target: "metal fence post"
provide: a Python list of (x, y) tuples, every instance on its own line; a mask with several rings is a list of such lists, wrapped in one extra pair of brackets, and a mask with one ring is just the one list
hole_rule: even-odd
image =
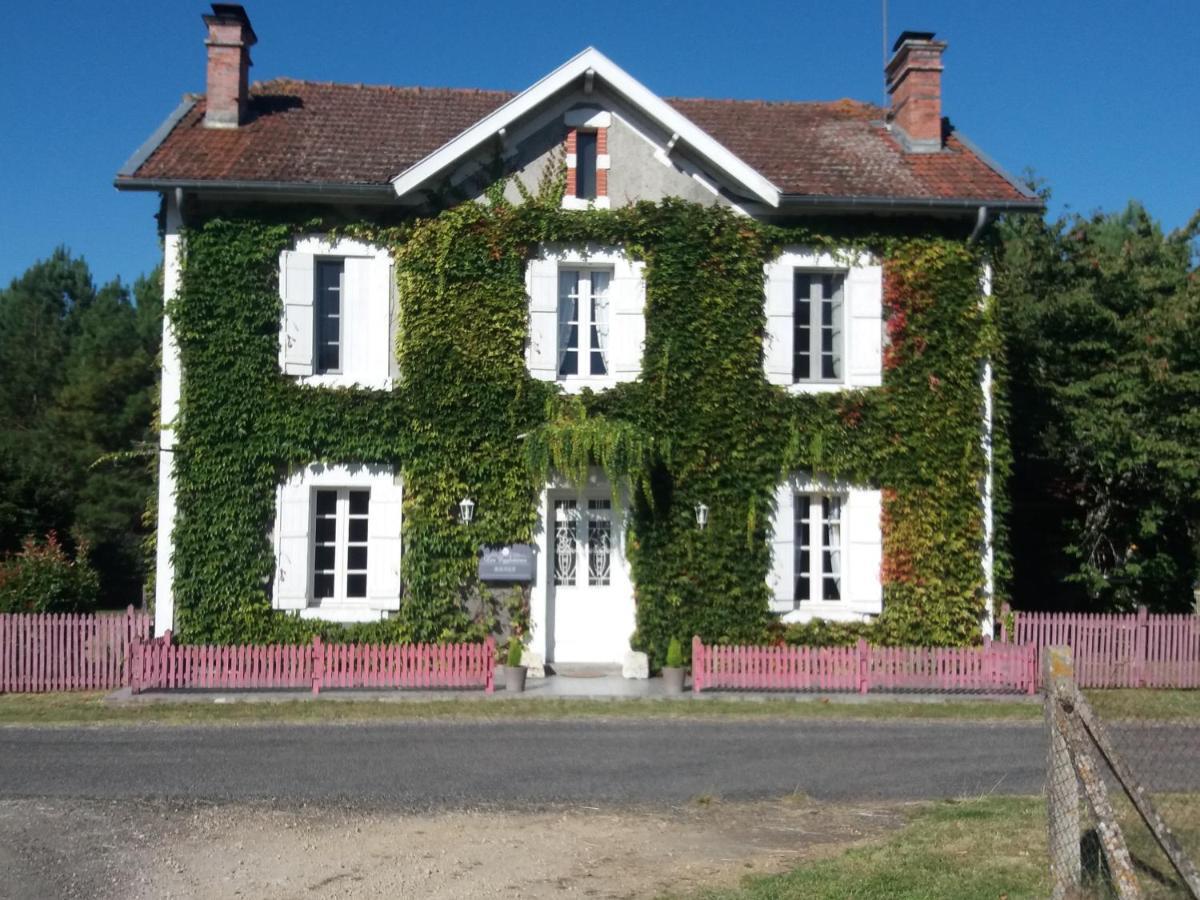
[(1053, 898), (1061, 900), (1075, 896), (1080, 886), (1082, 864), (1079, 786), (1070, 754), (1067, 737), (1059, 728), (1055, 714), (1062, 697), (1073, 697), (1075, 689), (1072, 649), (1068, 646), (1048, 647), (1043, 657), (1045, 697), (1044, 711), (1049, 737), (1046, 786), (1047, 799), (1048, 844)]

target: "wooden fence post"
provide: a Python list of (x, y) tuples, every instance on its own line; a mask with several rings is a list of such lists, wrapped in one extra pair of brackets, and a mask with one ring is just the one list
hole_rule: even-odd
[(129, 644), (129, 667), (127, 671), (128, 681), (132, 694), (140, 694), (141, 686), (141, 675), (143, 650), (141, 636), (135, 634)]
[(484, 646), (485, 684), (485, 693), (490, 694), (494, 693), (495, 675), (495, 664), (496, 658), (495, 641), (493, 636), (490, 635), (486, 638)]
[(314, 696), (319, 694), (321, 686), (323, 674), (323, 657), (321, 639), (319, 635), (314, 635), (311, 651), (312, 655), (312, 692)]
[(1144, 606), (1138, 607), (1135, 629), (1134, 642), (1133, 678), (1135, 687), (1141, 687), (1145, 685), (1148, 656), (1148, 609)]
[(860, 694), (865, 694), (869, 691), (870, 671), (870, 646), (866, 638), (860, 638), (857, 643), (857, 660), (858, 666), (857, 689)]
[(704, 666), (704, 650), (700, 635), (694, 635), (692, 645), (692, 690), (693, 694), (699, 694), (703, 688)]
[(1044, 655), (1045, 719), (1050, 738), (1048, 750), (1046, 786), (1047, 800), (1048, 844), (1052, 885), (1052, 897), (1056, 900), (1073, 897), (1077, 894), (1081, 880), (1080, 811), (1079, 787), (1066, 736), (1058, 726), (1057, 714), (1062, 697), (1072, 697), (1075, 691), (1073, 658), (1070, 646), (1047, 647)]

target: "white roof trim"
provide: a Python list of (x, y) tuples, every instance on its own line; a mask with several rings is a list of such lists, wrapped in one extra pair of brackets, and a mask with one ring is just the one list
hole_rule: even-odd
[(398, 196), (404, 196), (529, 112), (577, 79), (591, 72), (671, 134), (678, 134), (678, 140), (709, 161), (758, 199), (772, 207), (779, 206), (781, 192), (775, 185), (606, 57), (590, 46), (393, 179), (392, 184)]

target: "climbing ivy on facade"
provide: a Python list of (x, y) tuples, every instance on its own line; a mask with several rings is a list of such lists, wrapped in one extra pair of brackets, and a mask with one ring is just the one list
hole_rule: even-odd
[[(638, 606), (634, 644), (660, 665), (670, 639), (698, 634), (708, 642), (761, 642), (772, 634), (767, 580), (774, 488), (787, 473), (803, 471), (884, 489), (884, 612), (872, 631), (879, 642), (955, 644), (976, 640), (985, 605), (981, 490), (986, 474), (981, 367), (998, 349), (989, 307), (979, 297), (980, 257), (961, 237), (929, 223), (924, 233), (852, 230), (842, 222), (780, 229), (723, 209), (670, 200), (607, 211), (563, 211), (552, 191), (511, 206), (493, 189), (487, 203), (465, 202), (434, 217), (403, 222), (333, 220), (256, 208), (187, 220), (181, 290), (169, 306), (184, 371), (176, 444), (177, 510), (174, 531), (176, 625), (181, 639), (259, 642), (338, 632), (360, 641), (471, 639), (492, 631), (528, 627), (527, 595), (520, 589), (490, 590), (474, 580), (480, 545), (528, 542), (537, 526), (538, 497), (551, 473), (578, 478), (597, 465), (629, 496), (628, 550)], [(403, 595), (399, 613), (377, 624), (344, 626), (299, 619), (271, 608), (274, 490), (290, 471), (314, 462), (386, 464), (402, 475), (404, 484)], [(279, 372), (279, 256), (300, 234), (342, 232), (388, 246), (395, 261), (400, 302), (397, 353), (400, 377), (390, 391), (301, 386)], [(763, 371), (764, 265), (786, 245), (873, 253), (885, 266), (884, 314), (889, 339), (882, 387), (797, 395), (768, 383)], [(646, 338), (640, 378), (603, 391), (566, 397), (555, 384), (530, 377), (524, 360), (529, 315), (524, 273), (530, 257), (545, 243), (617, 245), (646, 265)], [(478, 504), (470, 529), (457, 520), (457, 502), (468, 492)], [(711, 509), (708, 528), (696, 529), (693, 509), (701, 501)]]

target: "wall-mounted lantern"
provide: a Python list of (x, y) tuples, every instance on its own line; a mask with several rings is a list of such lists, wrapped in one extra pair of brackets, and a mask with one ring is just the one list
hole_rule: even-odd
[(475, 507), (475, 502), (468, 497), (464, 497), (459, 504), (460, 521), (465, 525), (470, 525), (472, 521)]
[(709, 508), (707, 505), (701, 502), (696, 505), (695, 510), (696, 522), (699, 529), (703, 530), (707, 527)]

